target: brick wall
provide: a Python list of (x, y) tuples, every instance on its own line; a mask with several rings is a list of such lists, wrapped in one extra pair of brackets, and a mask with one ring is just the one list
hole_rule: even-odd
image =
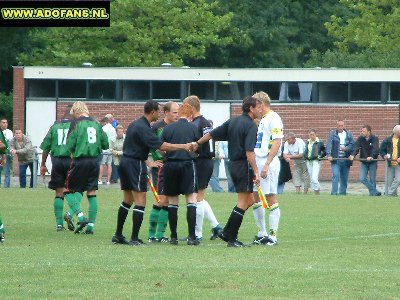
[(14, 127), (18, 127), (24, 130), (25, 124), (25, 90), (24, 71), (23, 67), (14, 67), (13, 78), (13, 121)]
[[(332, 105), (324, 104), (273, 104), (273, 109), (279, 113), (283, 120), (285, 132), (291, 131), (295, 133), (300, 137), (304, 139), (308, 138), (308, 131), (312, 128), (316, 129), (318, 137), (326, 142), (329, 131), (336, 127), (336, 121), (340, 118), (344, 119), (346, 128), (351, 131), (357, 139), (362, 125), (367, 124), (371, 125), (375, 134), (382, 140), (386, 136), (390, 135), (394, 126), (399, 123), (399, 107), (396, 105), (358, 105), (352, 104), (348, 105), (336, 104)], [(88, 102), (87, 104), (91, 115), (99, 120), (108, 113), (113, 113), (118, 122), (126, 128), (131, 122), (139, 117), (143, 114), (143, 103), (122, 103), (100, 102)], [(24, 69), (19, 67), (14, 67), (14, 114), (13, 119), (14, 125), (24, 128), (25, 122), (25, 104)], [(330, 180), (331, 174), (330, 167), (330, 163), (325, 161), (322, 163), (321, 180)], [(66, 102), (57, 102), (57, 119), (62, 116), (68, 104), (73, 104)], [(357, 181), (359, 169), (357, 161), (351, 169), (350, 176), (350, 181)], [(232, 104), (231, 109), (231, 115), (233, 116), (241, 114), (241, 104)], [(378, 181), (384, 181), (384, 164), (379, 161), (378, 174)]]
[[(281, 117), (283, 121), (285, 133), (289, 132), (293, 132), (299, 137), (303, 139), (308, 139), (308, 131), (312, 128), (317, 129), (317, 135), (325, 144), (330, 130), (336, 128), (336, 121), (340, 118), (344, 120), (346, 129), (351, 131), (355, 139), (360, 135), (361, 126), (367, 124), (372, 126), (373, 133), (379, 137), (380, 142), (386, 137), (390, 135), (394, 126), (400, 123), (399, 118), (399, 107), (396, 105), (341, 105), (337, 104), (333, 105), (301, 104), (285, 105), (277, 105), (273, 104), (272, 107)], [(320, 176), (321, 180), (331, 180), (330, 162), (323, 161)], [(349, 181), (358, 181), (359, 167), (359, 162), (354, 162), (353, 166), (350, 171)], [(377, 180), (384, 181), (384, 162), (378, 162), (378, 171)], [(232, 115), (236, 115), (241, 113), (241, 105), (234, 105), (232, 108)]]

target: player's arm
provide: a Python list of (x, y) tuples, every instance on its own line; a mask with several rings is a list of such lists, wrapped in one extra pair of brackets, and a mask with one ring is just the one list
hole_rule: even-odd
[(49, 154), (50, 153), (43, 150), (42, 155), (40, 170), (40, 175), (43, 176), (48, 172), (48, 170), (46, 166), (46, 161)]

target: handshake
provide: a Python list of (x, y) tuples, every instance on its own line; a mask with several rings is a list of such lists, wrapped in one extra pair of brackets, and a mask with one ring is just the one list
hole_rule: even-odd
[(198, 149), (199, 148), (199, 144), (196, 142), (192, 142), (184, 144), (184, 147), (187, 152), (196, 152)]

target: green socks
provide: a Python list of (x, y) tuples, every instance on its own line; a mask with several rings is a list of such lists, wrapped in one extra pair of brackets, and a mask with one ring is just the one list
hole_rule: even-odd
[(156, 238), (159, 239), (165, 237), (165, 233), (168, 221), (168, 207), (162, 207), (162, 208), (159, 212), (157, 228), (156, 234)]
[(4, 227), (1, 216), (0, 219), (0, 233), (4, 233), (5, 231)]
[(149, 227), (148, 238), (151, 238), (156, 236), (157, 225), (161, 208), (155, 205), (153, 205), (153, 206), (150, 213), (149, 220)]
[(81, 210), (80, 205), (82, 198), (82, 194), (78, 192), (74, 192), (76, 193), (69, 193), (65, 194), (65, 197), (70, 208), (69, 211), (68, 211), (71, 216), (76, 215), (78, 216), (78, 221), (82, 221), (84, 220), (84, 216)]
[(63, 226), (63, 216), (64, 198), (57, 196), (54, 199), (54, 212), (56, 220), (56, 224), (62, 226)]
[(89, 224), (87, 225), (86, 232), (93, 231), (94, 224), (96, 220), (98, 209), (98, 203), (97, 196), (95, 195), (89, 195), (87, 196), (89, 204), (88, 212)]

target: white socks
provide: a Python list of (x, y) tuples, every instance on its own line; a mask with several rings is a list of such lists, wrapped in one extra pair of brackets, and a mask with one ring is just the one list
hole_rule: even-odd
[(214, 228), (219, 225), (219, 223), (216, 218), (211, 207), (208, 202), (205, 199), (201, 202), (204, 203), (204, 216), (210, 223), (212, 228)]
[(261, 204), (262, 203), (257, 203), (253, 205), (253, 213), (256, 223), (257, 226), (259, 230), (257, 236), (260, 237), (267, 236), (265, 218), (265, 211)]
[(197, 238), (202, 238), (202, 231), (204, 216), (210, 223), (212, 228), (214, 228), (219, 224), (215, 216), (211, 207), (207, 201), (203, 199), (202, 201), (198, 202), (197, 201), (196, 214), (196, 219), (195, 234)]
[(205, 210), (204, 209), (204, 201), (199, 201), (201, 202), (197, 202), (196, 211), (196, 219), (195, 234), (196, 238), (202, 238), (202, 231), (204, 215)]

